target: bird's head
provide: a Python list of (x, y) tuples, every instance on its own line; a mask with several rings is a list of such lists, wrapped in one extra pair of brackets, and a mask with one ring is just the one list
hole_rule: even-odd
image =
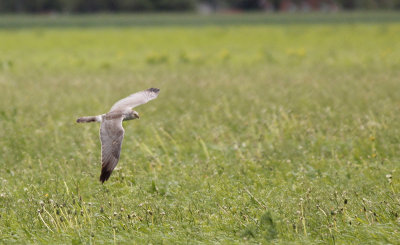
[(133, 110), (132, 110), (131, 114), (132, 114), (133, 119), (139, 119), (139, 113)]
[(138, 112), (137, 112), (133, 110), (128, 113), (126, 115), (125, 113), (124, 120), (129, 120), (138, 119), (139, 117), (139, 116)]

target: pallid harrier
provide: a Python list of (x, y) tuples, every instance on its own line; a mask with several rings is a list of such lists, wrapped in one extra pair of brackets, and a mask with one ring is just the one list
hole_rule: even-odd
[(139, 118), (139, 114), (131, 108), (133, 108), (146, 103), (151, 100), (155, 99), (158, 95), (160, 90), (157, 88), (149, 88), (149, 89), (132, 94), (125, 98), (120, 100), (114, 104), (108, 113), (100, 115), (94, 116), (82, 117), (77, 119), (78, 123), (101, 122), (100, 131), (102, 167), (100, 181), (103, 183), (108, 180), (113, 170), (116, 166), (119, 160), (122, 142), (124, 135), (124, 130), (122, 126), (122, 121)]

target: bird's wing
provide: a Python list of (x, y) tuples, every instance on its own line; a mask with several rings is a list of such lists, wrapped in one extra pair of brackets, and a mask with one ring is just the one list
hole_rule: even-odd
[(113, 105), (110, 111), (110, 112), (115, 111), (125, 111), (135, 107), (146, 103), (151, 100), (155, 99), (158, 95), (160, 90), (157, 88), (149, 88), (149, 89), (132, 94), (129, 96), (125, 98), (120, 100)]
[(116, 166), (119, 160), (122, 143), (124, 135), (124, 130), (122, 126), (123, 117), (121, 116), (117, 118), (108, 119), (104, 119), (101, 124), (100, 131), (101, 146), (102, 158), (102, 169), (100, 179), (100, 181), (104, 183), (110, 176), (113, 170)]

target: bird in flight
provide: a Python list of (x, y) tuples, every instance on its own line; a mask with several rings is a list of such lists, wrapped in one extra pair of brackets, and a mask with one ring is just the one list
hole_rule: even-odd
[(102, 168), (100, 177), (100, 181), (103, 183), (108, 180), (113, 170), (116, 166), (119, 160), (122, 142), (124, 135), (124, 129), (122, 126), (122, 121), (131, 120), (139, 118), (139, 115), (133, 108), (146, 103), (151, 100), (157, 98), (160, 90), (157, 88), (149, 88), (149, 89), (132, 94), (125, 98), (120, 100), (113, 105), (108, 113), (100, 115), (94, 116), (81, 117), (77, 119), (77, 123), (101, 122), (100, 130), (101, 150)]

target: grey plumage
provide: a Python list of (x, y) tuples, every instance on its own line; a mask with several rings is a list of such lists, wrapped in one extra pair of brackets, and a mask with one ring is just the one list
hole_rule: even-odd
[(100, 178), (100, 181), (104, 182), (109, 178), (113, 170), (117, 164), (119, 160), (122, 142), (124, 135), (124, 130), (122, 126), (123, 116), (113, 119), (103, 121), (100, 128), (100, 137), (102, 144), (101, 148), (102, 162), (102, 170)]
[(131, 109), (135, 107), (146, 103), (151, 100), (155, 99), (158, 95), (160, 90), (156, 88), (151, 88), (146, 90), (135, 93), (125, 98), (120, 100), (114, 104), (108, 113), (96, 116), (82, 117), (77, 119), (77, 123), (90, 122), (101, 122), (100, 130), (100, 134), (102, 157), (102, 169), (100, 177), (100, 181), (104, 183), (110, 176), (113, 170), (116, 166), (119, 160), (123, 137), (124, 137), (124, 130), (122, 126), (122, 121), (135, 119), (139, 117), (137, 112)]
[(101, 117), (97, 116), (89, 116), (85, 117), (82, 117), (77, 119), (77, 123), (82, 123), (95, 122), (99, 122), (101, 121)]
[(151, 88), (146, 90), (132, 94), (129, 96), (116, 102), (112, 107), (110, 111), (110, 112), (115, 111), (125, 111), (140, 105), (146, 103), (151, 100), (155, 99), (157, 97), (160, 90), (157, 88)]

